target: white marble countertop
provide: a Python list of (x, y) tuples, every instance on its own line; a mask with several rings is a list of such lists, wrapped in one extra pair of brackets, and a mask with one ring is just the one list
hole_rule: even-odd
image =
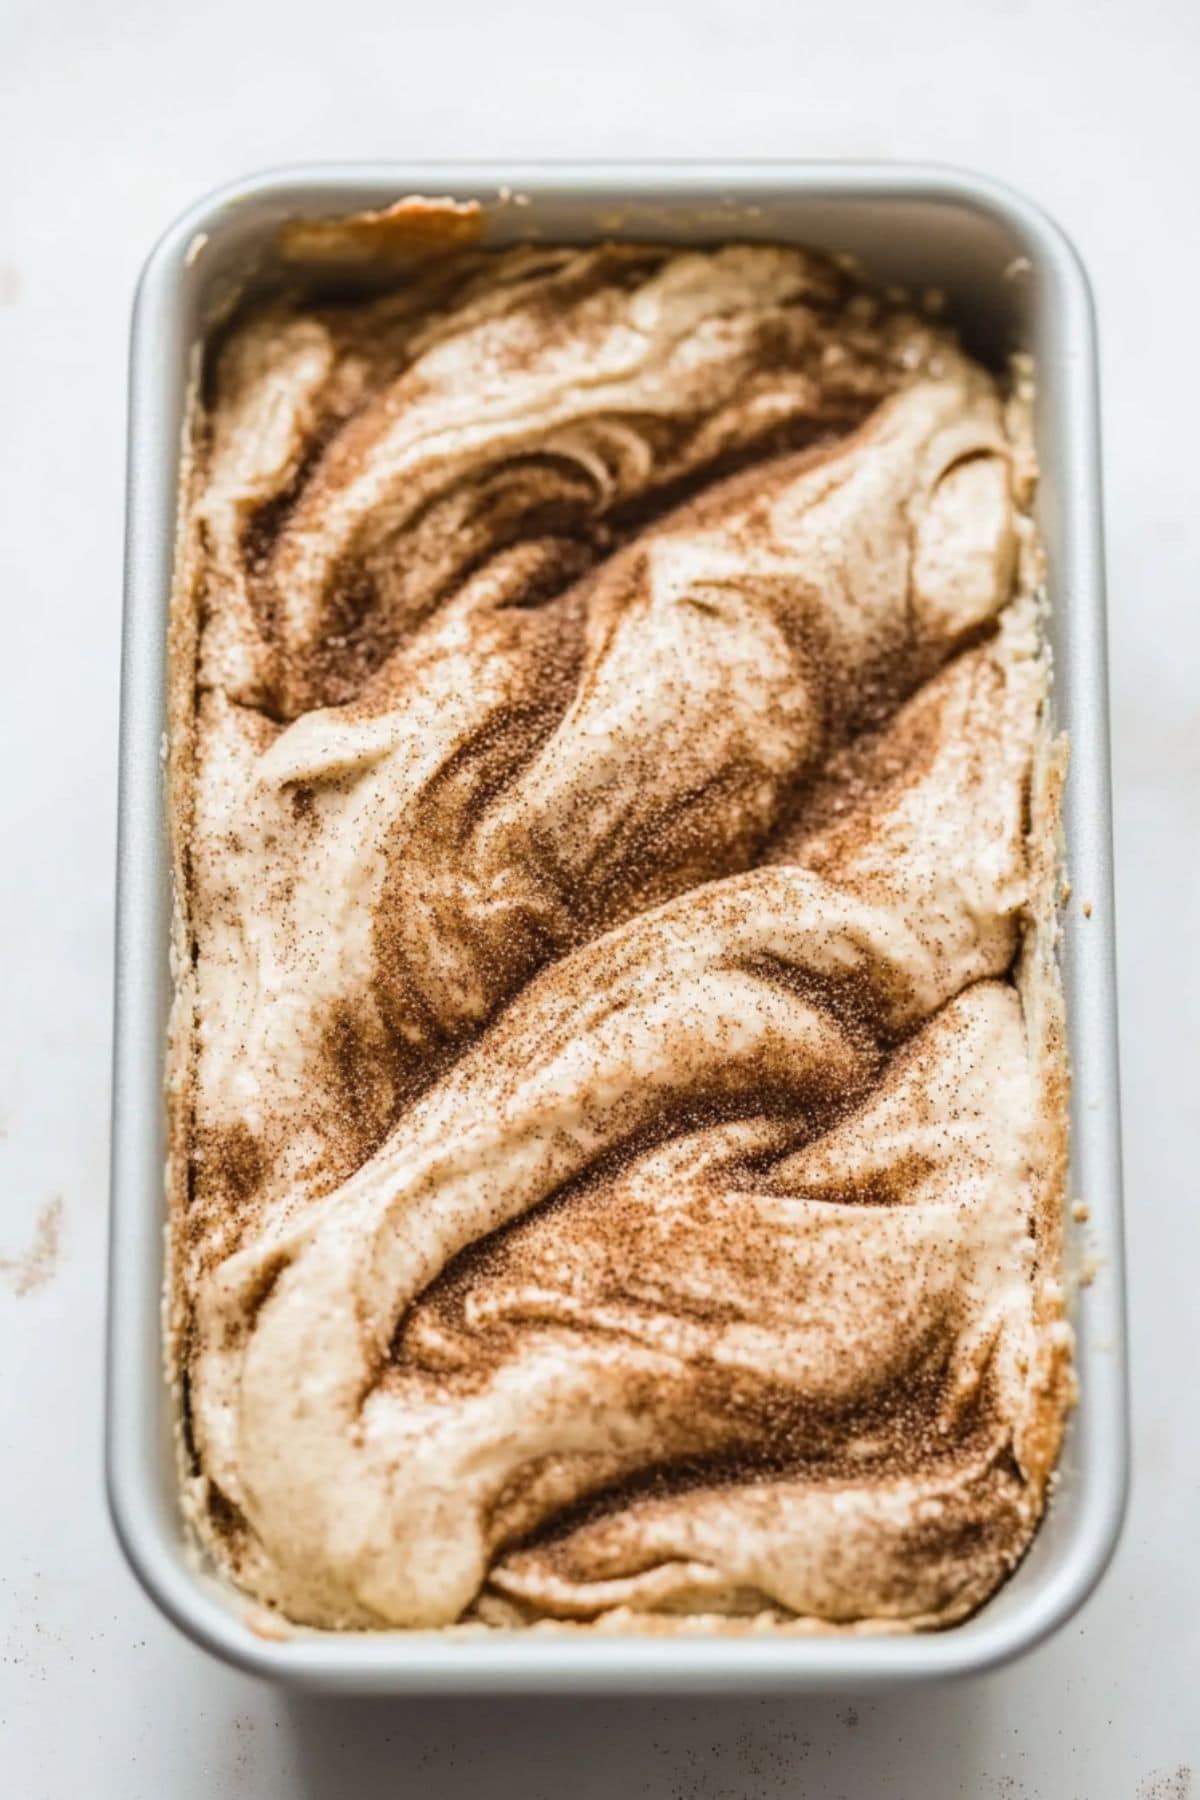
[[(1200, 1468), (1190, 1287), (1200, 1266), (1199, 1113), (1200, 965), (1188, 934), (1200, 921), (1200, 520), (1192, 423), (1200, 254), (1194, 224), (1200, 32), (1192, 0), (907, 1), (660, 0), (639, 9), (551, 3), (212, 0), (196, 9), (132, 0), (116, 8), (12, 3), (0, 10), (0, 549), (7, 648), (0, 666), (0, 923), (5, 947), (0, 1066), (0, 1789), (15, 1800), (206, 1800), (379, 1795), (644, 1796), (1067, 1800), (1177, 1800), (1200, 1791)], [(1135, 1441), (1134, 1497), (1121, 1550), (1097, 1597), (1052, 1643), (1001, 1675), (888, 1700), (346, 1703), (288, 1699), (207, 1661), (154, 1612), (121, 1562), (103, 1507), (100, 1452), (113, 851), (126, 329), (133, 283), (151, 239), (191, 199), (224, 179), (289, 159), (465, 155), (884, 155), (951, 160), (1004, 178), (1043, 202), (1076, 238), (1097, 287), (1103, 352)]]

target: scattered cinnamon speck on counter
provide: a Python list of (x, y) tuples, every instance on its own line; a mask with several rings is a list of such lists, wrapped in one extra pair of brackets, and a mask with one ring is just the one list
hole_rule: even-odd
[(0, 1256), (0, 1276), (6, 1277), (13, 1293), (21, 1297), (43, 1286), (53, 1278), (59, 1257), (62, 1209), (62, 1199), (56, 1195), (43, 1205), (35, 1222), (33, 1239), (29, 1249), (23, 1255), (15, 1257)]
[(1174, 1771), (1150, 1775), (1138, 1785), (1136, 1800), (1189, 1800), (1193, 1792), (1192, 1770), (1189, 1766), (1180, 1764)]

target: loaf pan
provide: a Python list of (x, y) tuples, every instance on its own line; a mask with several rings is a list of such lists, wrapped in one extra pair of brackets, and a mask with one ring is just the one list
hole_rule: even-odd
[[(860, 1690), (989, 1669), (1030, 1648), (1074, 1614), (1104, 1571), (1121, 1528), (1128, 1464), (1105, 627), (1094, 322), (1086, 275), (1064, 234), (1030, 203), (992, 182), (943, 168), (861, 163), (501, 165), (459, 163), (325, 167), (274, 172), (225, 187), (174, 223), (151, 254), (137, 291), (132, 340), (120, 772), (107, 1412), (107, 1483), (114, 1526), (134, 1571), (160, 1608), (199, 1644), (240, 1668), (296, 1685), (347, 1693)], [(271, 276), (282, 221), (382, 208), (408, 192), (482, 201), (488, 242), (644, 237), (683, 243), (743, 239), (795, 241), (856, 255), (873, 281), (940, 291), (969, 348), (997, 366), (1014, 348), (1031, 352), (1037, 369), (1036, 441), (1041, 470), (1039, 521), (1047, 558), (1056, 725), (1071, 738), (1064, 825), (1072, 901), (1065, 911), (1062, 952), (1073, 1076), (1071, 1198), (1086, 1205), (1088, 1224), (1067, 1226), (1080, 1392), (1047, 1516), (1019, 1570), (974, 1618), (936, 1634), (622, 1638), (614, 1635), (263, 1632), (262, 1613), (203, 1569), (182, 1528), (162, 1334), (166, 1152), (163, 1092), (171, 901), (164, 779), (166, 634), (185, 409), (196, 344), (241, 290)]]

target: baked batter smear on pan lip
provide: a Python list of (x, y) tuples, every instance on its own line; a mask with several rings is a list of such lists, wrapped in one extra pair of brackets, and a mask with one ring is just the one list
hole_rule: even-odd
[(218, 1565), (247, 1593), (307, 1626), (689, 1631), (919, 1629), (954, 1623), (983, 1603), (1022, 1557), (1043, 1511), (1073, 1384), (1060, 1274), (1066, 1075), (1051, 909), (1058, 764), (1046, 734), (1026, 404), (933, 322), (864, 289), (831, 259), (787, 246), (456, 249), (364, 300), (294, 296), (245, 311), (210, 347), (196, 418), (172, 636), (172, 814), (180, 902), (171, 1068), (171, 1336), (187, 1514)]

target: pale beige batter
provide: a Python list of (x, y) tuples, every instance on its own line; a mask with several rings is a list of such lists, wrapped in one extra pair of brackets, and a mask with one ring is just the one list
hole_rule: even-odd
[(173, 634), (173, 814), (180, 911), (172, 1078), (173, 1371), (181, 1386), (187, 1508), (215, 1559), (241, 1587), (300, 1623), (364, 1627), (502, 1624), (893, 1629), (951, 1623), (979, 1605), (1018, 1561), (1042, 1512), (1072, 1382), (1059, 1272), (1065, 1087), (1057, 981), (1048, 949), (1054, 782), (1032, 593), (1031, 464), (1019, 407), (939, 329), (862, 291), (832, 262), (794, 249), (610, 247), (444, 253), (380, 299), (260, 306), (211, 347), (197, 422)]

